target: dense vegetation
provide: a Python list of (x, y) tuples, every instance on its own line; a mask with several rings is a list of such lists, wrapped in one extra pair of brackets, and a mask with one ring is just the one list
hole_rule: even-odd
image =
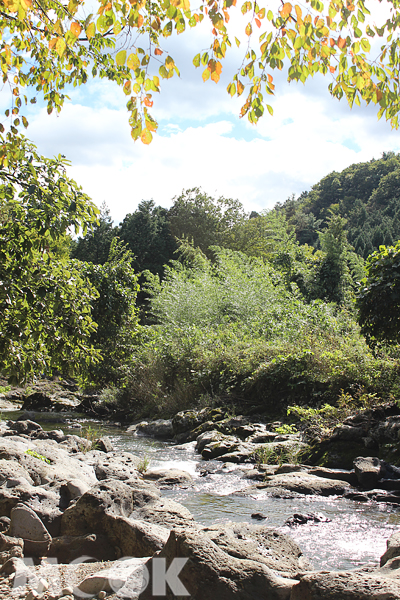
[[(187, 407), (224, 403), (240, 411), (266, 411), (277, 414), (291, 404), (319, 407), (340, 400), (384, 402), (398, 396), (400, 383), (398, 354), (400, 302), (400, 279), (397, 275), (400, 247), (379, 250), (365, 262), (348, 240), (369, 231), (376, 214), (393, 215), (390, 231), (395, 231), (400, 191), (395, 184), (400, 167), (400, 157), (390, 154), (377, 161), (357, 165), (328, 176), (297, 200), (290, 199), (270, 212), (246, 214), (238, 200), (211, 197), (196, 188), (183, 192), (168, 210), (145, 200), (116, 227), (105, 204), (96, 223), (90, 201), (64, 177), (61, 182), (70, 192), (69, 203), (52, 209), (42, 191), (48, 186), (54, 194), (54, 183), (43, 180), (37, 194), (21, 192), (10, 184), (2, 192), (2, 280), (8, 283), (1, 298), (2, 371), (13, 380), (55, 372), (78, 376), (82, 384), (107, 390), (101, 395), (110, 408), (137, 416), (166, 414)], [(89, 224), (88, 232), (75, 241), (67, 235), (67, 226)], [(62, 175), (62, 161), (49, 164), (56, 179)], [(35, 165), (35, 150), (30, 146), (31, 157), (29, 164)], [(24, 225), (15, 229), (15, 214)], [(299, 227), (307, 221), (309, 229)]]

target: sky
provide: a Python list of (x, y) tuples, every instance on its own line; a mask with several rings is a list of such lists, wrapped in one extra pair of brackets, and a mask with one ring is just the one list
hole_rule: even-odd
[(193, 57), (204, 45), (206, 31), (191, 31), (190, 35), (184, 34), (177, 39), (169, 38), (166, 50), (173, 56), (181, 71), (181, 77), (162, 82), (161, 94), (155, 94), (152, 115), (159, 121), (159, 129), (149, 147), (131, 139), (125, 95), (115, 83), (95, 80), (80, 88), (74, 88), (60, 115), (50, 115), (39, 105), (31, 115), (27, 136), (37, 144), (40, 153), (47, 156), (63, 154), (73, 163), (68, 172), (99, 207), (105, 201), (115, 222), (119, 223), (127, 213), (133, 212), (141, 201), (152, 199), (159, 205), (169, 207), (183, 190), (199, 186), (210, 196), (240, 199), (247, 211), (271, 209), (275, 204), (309, 189), (323, 177), (334, 170), (339, 171), (354, 163), (380, 158), (383, 152), (400, 150), (400, 133), (383, 120), (378, 121), (376, 106), (349, 109), (345, 100), (338, 101), (330, 96), (328, 91), (329, 77), (317, 76), (305, 84), (287, 83), (283, 72), (275, 76), (276, 94), (268, 100), (274, 110), (274, 116), (265, 115), (256, 126), (238, 117), (242, 102), (227, 95), (226, 86), (241, 61), (240, 50), (235, 50), (227, 61), (220, 83), (202, 82), (201, 69), (195, 69), (191, 63)]

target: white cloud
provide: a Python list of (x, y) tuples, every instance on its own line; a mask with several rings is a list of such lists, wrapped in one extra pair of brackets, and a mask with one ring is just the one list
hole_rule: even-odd
[(339, 102), (328, 95), (326, 78), (316, 77), (305, 86), (285, 83), (282, 73), (276, 74), (277, 94), (268, 101), (274, 108), (274, 117), (266, 115), (256, 128), (244, 120), (237, 119), (241, 99), (229, 100), (224, 82), (203, 84), (200, 71), (189, 70), (193, 48), (180, 58), (184, 64), (182, 79), (165, 82), (160, 99), (155, 95), (154, 116), (160, 120), (160, 135), (155, 136), (150, 147), (131, 140), (124, 95), (117, 86), (107, 82), (92, 82), (71, 94), (72, 101), (66, 104), (61, 114), (48, 116), (45, 110), (31, 117), (28, 133), (44, 155), (64, 154), (73, 162), (71, 173), (99, 205), (105, 199), (115, 220), (121, 221), (126, 213), (134, 211), (141, 200), (153, 198), (158, 205), (170, 206), (173, 197), (186, 188), (201, 186), (208, 194), (239, 198), (248, 211), (271, 207), (278, 201), (283, 201), (292, 193), (299, 194), (333, 170), (339, 171), (353, 163), (379, 158), (383, 151), (400, 150), (399, 134), (383, 121), (377, 122), (376, 107), (350, 110), (345, 101)]

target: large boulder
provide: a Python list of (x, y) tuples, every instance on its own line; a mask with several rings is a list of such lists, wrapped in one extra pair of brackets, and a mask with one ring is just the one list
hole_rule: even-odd
[(24, 552), (25, 556), (43, 556), (47, 555), (51, 540), (51, 536), (41, 520), (35, 512), (27, 506), (19, 504), (11, 510), (11, 519), (9, 532), (10, 536), (24, 539)]
[(185, 524), (193, 519), (189, 511), (174, 501), (166, 499), (161, 499), (152, 486), (131, 481), (131, 485), (120, 481), (112, 480), (105, 480), (98, 483), (85, 493), (71, 506), (66, 509), (61, 519), (61, 535), (78, 536), (92, 533), (105, 535), (115, 550), (116, 557), (123, 556), (146, 556), (150, 555), (162, 547), (168, 536), (168, 529), (174, 526)]
[(165, 597), (170, 600), (189, 594), (191, 600), (209, 600), (214, 597), (220, 600), (289, 600), (291, 589), (297, 581), (290, 579), (286, 579), (278, 576), (264, 564), (251, 560), (231, 556), (211, 540), (205, 533), (190, 529), (173, 529), (164, 548), (147, 563), (150, 584), (146, 588), (139, 596), (140, 600), (152, 600), (159, 597), (159, 590), (154, 590), (152, 572), (159, 568), (156, 561), (163, 559), (168, 570), (174, 559), (187, 559), (186, 562), (182, 561), (177, 570), (177, 577), (173, 579), (174, 590), (166, 586)]
[(399, 600), (400, 596), (400, 581), (374, 573), (351, 572), (328, 572), (313, 572), (302, 577), (299, 583), (293, 586), (290, 600)]
[(181, 470), (177, 469), (152, 469), (146, 471), (143, 475), (143, 479), (153, 481), (160, 487), (167, 487), (175, 485), (186, 486), (190, 485), (193, 481), (192, 475), (186, 471)]
[(396, 557), (400, 557), (400, 532), (396, 532), (391, 536), (387, 542), (387, 549), (381, 558), (380, 563), (381, 568), (390, 560)]
[(174, 431), (173, 427), (172, 420), (159, 419), (151, 422), (144, 421), (135, 426), (135, 429), (130, 429), (131, 432), (134, 432), (159, 439), (172, 439), (174, 435)]
[(279, 496), (282, 492), (289, 491), (302, 494), (327, 496), (334, 495), (340, 495), (350, 488), (350, 484), (344, 481), (321, 477), (302, 472), (295, 472), (285, 474), (271, 475), (267, 476), (265, 481), (254, 486), (259, 489), (264, 489), (274, 495)]
[(262, 525), (232, 522), (203, 528), (201, 532), (206, 535), (219, 547), (231, 556), (241, 559), (247, 559), (262, 563), (279, 575), (288, 578), (296, 578), (298, 574), (311, 569), (311, 565), (298, 546), (289, 536), (282, 534), (272, 528)]
[(370, 490), (379, 487), (378, 483), (381, 477), (381, 462), (379, 458), (375, 457), (357, 457), (353, 462), (355, 471), (359, 484), (363, 489)]

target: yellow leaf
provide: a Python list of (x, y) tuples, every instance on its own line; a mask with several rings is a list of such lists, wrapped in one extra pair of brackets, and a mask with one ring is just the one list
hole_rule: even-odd
[(63, 37), (59, 37), (56, 42), (55, 47), (56, 52), (57, 52), (60, 57), (62, 56), (64, 52), (66, 47), (66, 43)]
[(133, 70), (137, 69), (140, 65), (140, 60), (136, 53), (135, 55), (133, 53), (129, 55), (127, 62), (127, 67)]
[(302, 22), (302, 12), (301, 8), (297, 5), (295, 5), (295, 10), (299, 26)]
[(210, 72), (208, 68), (207, 68), (203, 71), (202, 78), (204, 82), (208, 80), (210, 76)]
[(240, 80), (238, 80), (237, 87), (237, 93), (239, 97), (243, 92), (244, 90), (244, 86)]
[(95, 35), (96, 31), (96, 27), (94, 22), (93, 22), (91, 23), (90, 23), (86, 30), (86, 35), (89, 40)]
[(183, 9), (181, 10), (186, 11), (190, 10), (190, 1), (188, 0), (170, 0), (170, 4), (174, 6), (179, 9)]
[(220, 75), (215, 71), (214, 70), (211, 74), (211, 81), (212, 79), (215, 83), (219, 83), (218, 82), (220, 78)]
[(143, 130), (140, 137), (141, 137), (142, 144), (143, 143), (147, 145), (150, 144), (153, 138), (153, 137), (150, 131), (147, 128)]

